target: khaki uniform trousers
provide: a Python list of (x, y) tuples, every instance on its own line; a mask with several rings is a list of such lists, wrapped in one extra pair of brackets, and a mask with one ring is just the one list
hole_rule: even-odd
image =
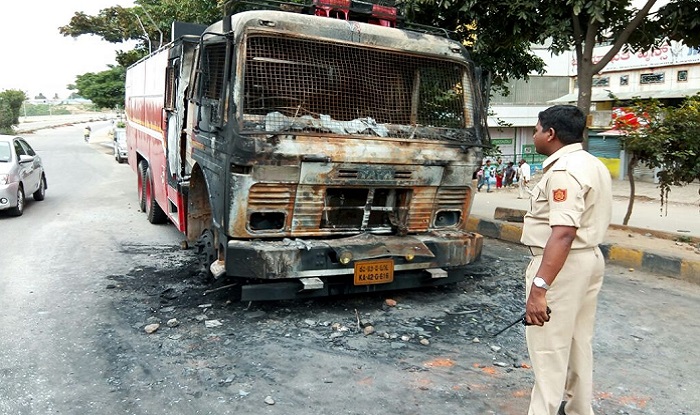
[[(604, 258), (598, 247), (586, 249), (571, 250), (563, 267), (545, 297), (551, 310), (550, 321), (541, 326), (527, 326), (526, 331), (527, 345), (535, 376), (528, 415), (557, 415), (562, 400), (568, 401), (564, 412), (568, 415), (593, 415), (592, 402), (593, 397), (592, 382), (593, 361), (592, 346), (597, 299), (603, 281), (604, 271)], [(529, 295), (530, 287), (542, 260), (542, 254), (533, 257), (526, 271), (526, 296)]]

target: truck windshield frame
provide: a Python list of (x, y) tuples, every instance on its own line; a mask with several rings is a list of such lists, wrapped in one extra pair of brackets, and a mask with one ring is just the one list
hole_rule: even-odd
[(247, 35), (245, 48), (246, 54), (240, 82), (242, 94), (239, 108), (240, 132), (244, 133), (321, 132), (345, 135), (367, 135), (384, 137), (471, 141), (474, 127), (472, 85), (467, 64), (453, 60), (370, 47), (360, 44), (350, 44), (325, 40), (282, 36), (267, 33)]

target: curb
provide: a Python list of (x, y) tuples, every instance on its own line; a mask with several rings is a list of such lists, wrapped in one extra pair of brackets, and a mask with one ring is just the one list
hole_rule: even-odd
[[(607, 262), (648, 272), (664, 274), (664, 275), (700, 285), (700, 261), (694, 261), (645, 251), (616, 244), (603, 243), (599, 246)], [(522, 245), (520, 240), (522, 233), (522, 224), (491, 220), (470, 216), (467, 221), (467, 231), (479, 233), (484, 236)]]

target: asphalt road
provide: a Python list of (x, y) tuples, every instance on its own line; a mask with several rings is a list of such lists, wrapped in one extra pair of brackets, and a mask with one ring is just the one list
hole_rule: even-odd
[[(45, 161), (49, 186), (45, 202), (29, 201), (22, 218), (0, 217), (0, 414), (251, 414), (318, 415), (337, 414), (525, 414), (532, 380), (521, 327), (517, 325), (496, 338), (488, 336), (520, 315), (523, 304), (522, 273), (529, 259), (523, 247), (487, 239), (483, 260), (472, 268), (463, 283), (443, 288), (309, 301), (242, 304), (230, 301), (224, 281), (205, 286), (197, 279), (191, 251), (180, 251), (181, 236), (172, 225), (153, 226), (138, 209), (135, 176), (128, 165), (116, 163), (108, 146), (82, 142), (82, 126), (76, 125), (25, 136)], [(699, 413), (700, 368), (695, 345), (700, 343), (699, 286), (646, 273), (609, 266), (601, 297), (594, 348), (596, 361), (594, 408), (597, 414), (645, 414), (686, 415)], [(358, 320), (372, 325), (372, 334), (357, 326)], [(388, 296), (399, 302), (394, 308), (384, 304)], [(144, 332), (149, 324), (160, 324), (153, 334)], [(94, 133), (109, 125), (92, 123)]]
[[(1, 414), (109, 413), (95, 410), (113, 407), (114, 399), (104, 378), (108, 370), (104, 356), (97, 346), (111, 315), (108, 293), (104, 290), (106, 275), (125, 272), (135, 265), (132, 258), (125, 253), (125, 247), (146, 244), (150, 246), (178, 244), (179, 233), (171, 227), (143, 227), (143, 217), (138, 211), (134, 180), (128, 165), (118, 163), (101, 149), (83, 141), (81, 125), (41, 131), (25, 136), (44, 161), (48, 185), (46, 200), (37, 202), (29, 198), (24, 215), (17, 218), (0, 215), (0, 302), (2, 309), (0, 316), (0, 408)], [(107, 127), (110, 123), (92, 123), (93, 130)]]

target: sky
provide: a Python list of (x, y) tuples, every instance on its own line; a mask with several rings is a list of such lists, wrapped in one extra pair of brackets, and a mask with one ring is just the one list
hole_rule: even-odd
[(17, 89), (24, 91), (30, 99), (41, 93), (48, 98), (53, 98), (56, 93), (60, 99), (67, 98), (71, 92), (67, 88), (67, 84), (75, 84), (76, 76), (89, 72), (100, 72), (108, 69), (107, 65), (116, 64), (115, 50), (131, 50), (134, 44), (112, 44), (92, 35), (83, 35), (77, 38), (65, 37), (59, 33), (58, 28), (67, 25), (75, 12), (82, 11), (89, 15), (96, 15), (101, 9), (118, 5), (126, 7), (133, 6), (133, 0), (21, 0), (12, 2), (12, 6), (4, 7), (0, 17), (0, 57), (0, 90)]

